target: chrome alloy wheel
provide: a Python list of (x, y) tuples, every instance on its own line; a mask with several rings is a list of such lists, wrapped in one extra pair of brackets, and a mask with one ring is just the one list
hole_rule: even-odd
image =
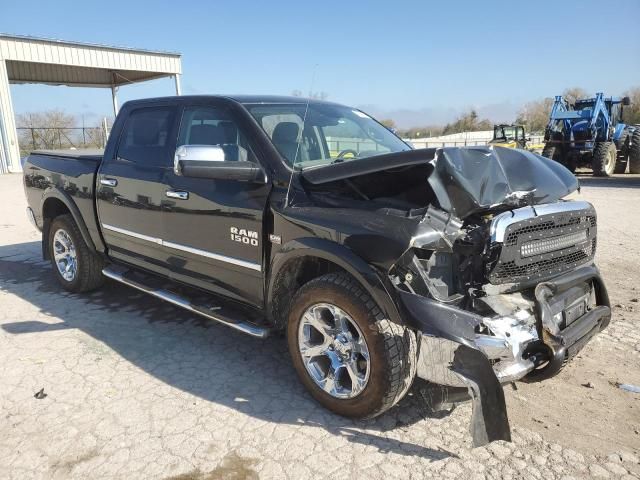
[(308, 373), (318, 386), (334, 398), (347, 399), (356, 397), (366, 387), (370, 373), (370, 358), (368, 348), (363, 334), (352, 318), (345, 312), (336, 306), (328, 303), (319, 303), (308, 308), (303, 315), (298, 328), (298, 345), (301, 357)]
[(59, 272), (63, 279), (69, 282), (73, 281), (75, 279), (77, 272), (77, 264), (76, 249), (70, 236), (64, 229), (59, 229), (54, 233), (53, 244), (53, 256)]

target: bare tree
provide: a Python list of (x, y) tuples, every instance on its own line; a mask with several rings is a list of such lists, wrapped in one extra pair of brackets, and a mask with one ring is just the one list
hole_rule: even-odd
[(49, 110), (51, 111), (20, 114), (16, 116), (17, 123), (18, 127), (29, 129), (27, 130), (19, 130), (19, 141), (21, 149), (27, 150), (41, 148), (49, 149), (60, 148), (68, 148), (74, 144), (71, 140), (72, 133), (72, 129), (75, 124), (75, 117), (60, 110)]
[(516, 119), (516, 123), (524, 125), (529, 132), (537, 133), (543, 131), (548, 123), (550, 114), (554, 99), (550, 98), (544, 98), (544, 99), (526, 103), (519, 112)]
[(575, 104), (576, 100), (581, 99), (588, 98), (590, 95), (586, 90), (580, 87), (572, 87), (564, 90), (562, 94), (564, 98), (569, 104), (573, 106)]
[(623, 115), (623, 121), (628, 124), (640, 124), (640, 87), (634, 87), (627, 90), (624, 94), (624, 96), (629, 96), (631, 104), (628, 106), (624, 106)]
[(89, 147), (102, 148), (106, 142), (106, 133), (101, 123), (88, 126), (77, 126), (79, 123), (77, 118), (60, 110), (50, 110), (52, 111), (25, 113), (16, 116), (20, 149), (23, 154), (38, 149), (54, 149), (85, 148)]
[(380, 123), (389, 129), (396, 129), (396, 124), (394, 120), (392, 119), (383, 119), (385, 120), (380, 120)]

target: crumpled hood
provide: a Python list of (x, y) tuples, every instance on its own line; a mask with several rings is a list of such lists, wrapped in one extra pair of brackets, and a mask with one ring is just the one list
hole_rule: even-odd
[(559, 163), (528, 151), (498, 147), (474, 147), (460, 148), (451, 147), (436, 150), (436, 157), (433, 161), (435, 168), (428, 180), (435, 193), (442, 208), (462, 220), (475, 212), (499, 206), (516, 207), (555, 202), (573, 192), (579, 188), (578, 180), (571, 172)]

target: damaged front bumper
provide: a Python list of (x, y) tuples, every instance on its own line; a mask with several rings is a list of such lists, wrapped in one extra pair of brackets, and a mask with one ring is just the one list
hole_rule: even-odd
[(418, 377), (453, 391), (466, 389), (473, 405), (471, 428), (474, 446), (479, 446), (495, 440), (510, 440), (510, 430), (502, 384), (521, 379), (525, 381), (538, 381), (552, 377), (560, 371), (564, 363), (574, 357), (589, 340), (608, 325), (611, 315), (608, 295), (597, 267), (589, 265), (537, 285), (532, 299), (528, 301), (518, 294), (500, 294), (484, 302), (497, 313), (492, 318), (398, 289), (397, 292), (405, 320), (420, 333), (417, 372)]

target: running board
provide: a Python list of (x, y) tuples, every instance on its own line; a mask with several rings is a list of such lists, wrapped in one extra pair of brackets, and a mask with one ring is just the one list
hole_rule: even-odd
[(166, 301), (172, 304), (220, 323), (246, 334), (260, 338), (267, 338), (271, 329), (245, 321), (238, 321), (217, 313), (215, 315), (210, 312), (220, 310), (220, 307), (207, 307), (194, 304), (189, 299), (185, 297), (161, 288), (155, 288), (148, 285), (139, 280), (128, 277), (127, 274), (132, 272), (130, 270), (116, 266), (108, 266), (102, 270), (103, 275), (109, 278)]

